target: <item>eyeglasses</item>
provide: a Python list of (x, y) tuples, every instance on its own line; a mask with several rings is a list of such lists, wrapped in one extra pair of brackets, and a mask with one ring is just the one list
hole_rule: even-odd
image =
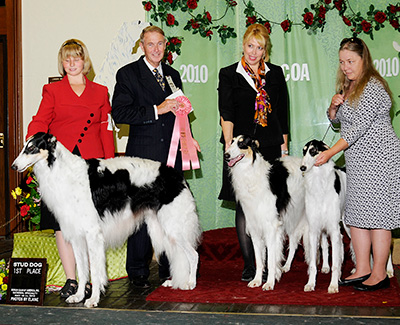
[(341, 48), (344, 44), (349, 43), (355, 43), (360, 46), (362, 46), (362, 42), (361, 39), (360, 39), (356, 37), (351, 37), (353, 38), (345, 38), (341, 41), (340, 46)]

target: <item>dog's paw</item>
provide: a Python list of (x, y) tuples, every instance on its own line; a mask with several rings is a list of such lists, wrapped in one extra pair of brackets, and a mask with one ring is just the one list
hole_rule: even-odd
[(328, 288), (328, 293), (337, 293), (339, 292), (339, 288), (337, 284), (335, 285), (330, 285)]
[(88, 308), (93, 308), (98, 306), (98, 300), (96, 299), (90, 298), (85, 301), (84, 306)]
[(290, 267), (292, 266), (288, 265), (285, 264), (282, 268), (282, 272), (285, 273), (289, 272), (290, 271)]
[(172, 280), (169, 279), (169, 280), (164, 281), (162, 284), (163, 287), (172, 287)]
[(79, 293), (76, 294), (71, 296), (66, 299), (65, 301), (70, 304), (82, 302), (84, 298), (84, 294), (77, 294)]
[(265, 291), (273, 290), (274, 288), (274, 283), (270, 283), (266, 282), (262, 287), (262, 290)]
[(328, 274), (330, 271), (330, 267), (328, 266), (326, 267), (322, 267), (321, 269), (321, 273)]
[(188, 290), (193, 290), (196, 286), (196, 281), (192, 282), (193, 281), (189, 281), (187, 285)]
[(394, 276), (394, 270), (393, 269), (391, 270), (387, 270), (387, 274), (389, 278), (395, 277)]
[(307, 284), (304, 286), (304, 292), (310, 292), (315, 290), (315, 285)]
[(260, 287), (262, 283), (261, 281), (258, 281), (254, 279), (248, 283), (248, 287), (252, 288), (259, 287)]

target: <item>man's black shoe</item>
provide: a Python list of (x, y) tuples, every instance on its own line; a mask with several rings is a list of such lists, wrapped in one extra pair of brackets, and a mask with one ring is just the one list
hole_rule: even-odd
[(142, 288), (148, 288), (150, 287), (150, 283), (146, 277), (144, 276), (136, 276), (131, 279), (131, 282), (134, 286)]

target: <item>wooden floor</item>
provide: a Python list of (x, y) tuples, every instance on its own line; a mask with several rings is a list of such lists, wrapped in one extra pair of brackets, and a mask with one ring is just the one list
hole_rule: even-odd
[[(267, 305), (241, 304), (216, 304), (194, 303), (182, 303), (150, 302), (146, 301), (146, 296), (159, 286), (157, 267), (153, 261), (151, 268), (151, 275), (150, 279), (151, 287), (147, 289), (141, 289), (132, 285), (127, 278), (111, 282), (107, 288), (106, 293), (101, 299), (99, 304), (99, 308), (121, 310), (150, 311), (163, 311), (193, 313), (209, 313), (213, 314), (228, 313), (263, 315), (296, 316), (316, 316), (327, 317), (331, 316), (338, 317), (355, 317), (379, 319), (398, 319), (400, 322), (400, 307), (381, 307), (377, 308), (365, 307), (312, 306)], [(58, 292), (53, 292), (45, 295), (44, 306), (49, 307), (67, 308), (76, 307), (82, 307), (84, 304), (69, 305), (60, 297)], [(12, 252), (12, 241), (8, 240), (0, 239), (0, 259), (10, 257)], [(399, 275), (396, 274), (397, 279), (399, 282)]]

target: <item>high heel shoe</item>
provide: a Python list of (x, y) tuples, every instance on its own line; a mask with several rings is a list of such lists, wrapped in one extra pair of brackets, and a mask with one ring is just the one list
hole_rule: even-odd
[(390, 280), (388, 276), (386, 276), (384, 280), (381, 281), (374, 285), (366, 285), (362, 283), (360, 283), (356, 285), (354, 285), (354, 289), (362, 291), (375, 291), (381, 289), (385, 289), (390, 287)]
[(338, 283), (341, 286), (348, 286), (353, 285), (353, 286), (357, 284), (361, 283), (368, 279), (370, 276), (370, 274), (368, 274), (366, 275), (358, 278), (350, 279), (340, 279)]

